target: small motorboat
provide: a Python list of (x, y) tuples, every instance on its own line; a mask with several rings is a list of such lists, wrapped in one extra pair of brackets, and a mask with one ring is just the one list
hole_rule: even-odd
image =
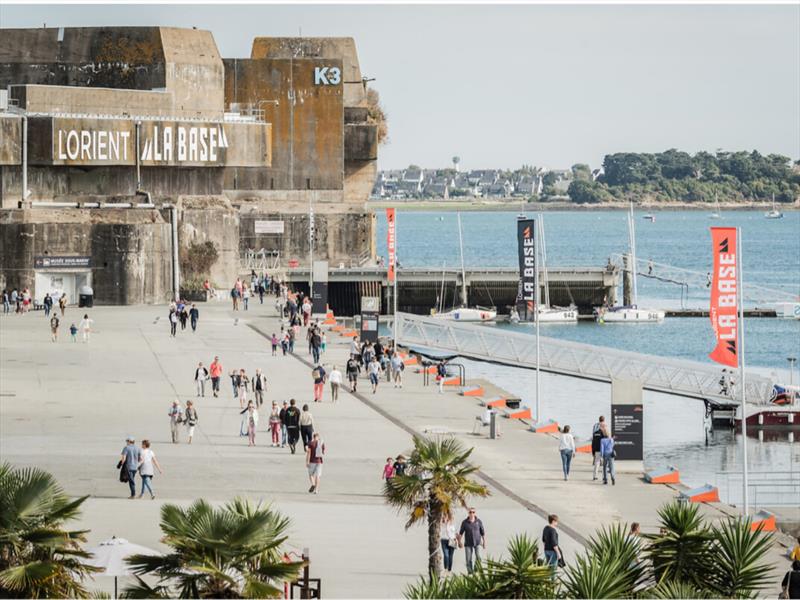
[(644, 215), (643, 214), (643, 219), (651, 222), (655, 222), (656, 218), (655, 215), (649, 213)]

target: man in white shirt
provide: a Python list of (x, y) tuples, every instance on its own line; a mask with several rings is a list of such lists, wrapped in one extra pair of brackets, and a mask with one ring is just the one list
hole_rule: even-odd
[(332, 402), (337, 402), (338, 398), (338, 392), (339, 388), (342, 383), (343, 378), (342, 374), (334, 364), (331, 371), (329, 375), (329, 379), (331, 386)]
[(262, 372), (260, 368), (256, 368), (256, 373), (252, 380), (252, 388), (254, 392), (256, 400), (256, 407), (259, 408), (263, 405), (264, 399), (264, 394), (267, 388), (267, 381), (266, 377)]

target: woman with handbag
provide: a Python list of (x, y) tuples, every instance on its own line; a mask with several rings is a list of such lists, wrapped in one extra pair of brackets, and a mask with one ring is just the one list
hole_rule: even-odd
[(571, 462), (575, 455), (576, 449), (574, 438), (570, 431), (570, 425), (565, 425), (562, 431), (559, 448), (562, 464), (562, 468), (564, 476), (564, 480), (567, 481), (569, 477)]
[(186, 405), (186, 409), (184, 413), (184, 422), (187, 428), (188, 443), (191, 444), (198, 418), (197, 412), (191, 400), (187, 400)]
[(455, 551), (458, 546), (456, 528), (450, 515), (444, 514), (441, 520), (440, 529), (441, 545), (443, 554), (444, 570), (449, 573), (452, 572), (453, 562)]

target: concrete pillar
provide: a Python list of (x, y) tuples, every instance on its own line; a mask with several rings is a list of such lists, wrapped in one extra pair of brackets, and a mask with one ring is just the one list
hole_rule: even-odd
[(630, 253), (623, 254), (623, 304), (627, 306), (632, 304), (633, 289), (632, 264), (632, 259)]

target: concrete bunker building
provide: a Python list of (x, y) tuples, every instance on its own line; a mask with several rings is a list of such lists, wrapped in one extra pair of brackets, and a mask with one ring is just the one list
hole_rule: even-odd
[(313, 211), (313, 258), (355, 267), (374, 258), (374, 219), (364, 206), (377, 174), (377, 125), (369, 121), (366, 94), (354, 42), (351, 38), (256, 38), (249, 59), (222, 59), (209, 31), (160, 27), (3, 29), (0, 38), (0, 288), (29, 288), (38, 302), (48, 293), (66, 293), (73, 302), (81, 285), (92, 285), (98, 304), (163, 303), (173, 294), (173, 254), (199, 242), (213, 241), (219, 256), (210, 273), (210, 280), (226, 289), (243, 268), (241, 259), (249, 249), (266, 249), (283, 267), (290, 261), (308, 265)]

